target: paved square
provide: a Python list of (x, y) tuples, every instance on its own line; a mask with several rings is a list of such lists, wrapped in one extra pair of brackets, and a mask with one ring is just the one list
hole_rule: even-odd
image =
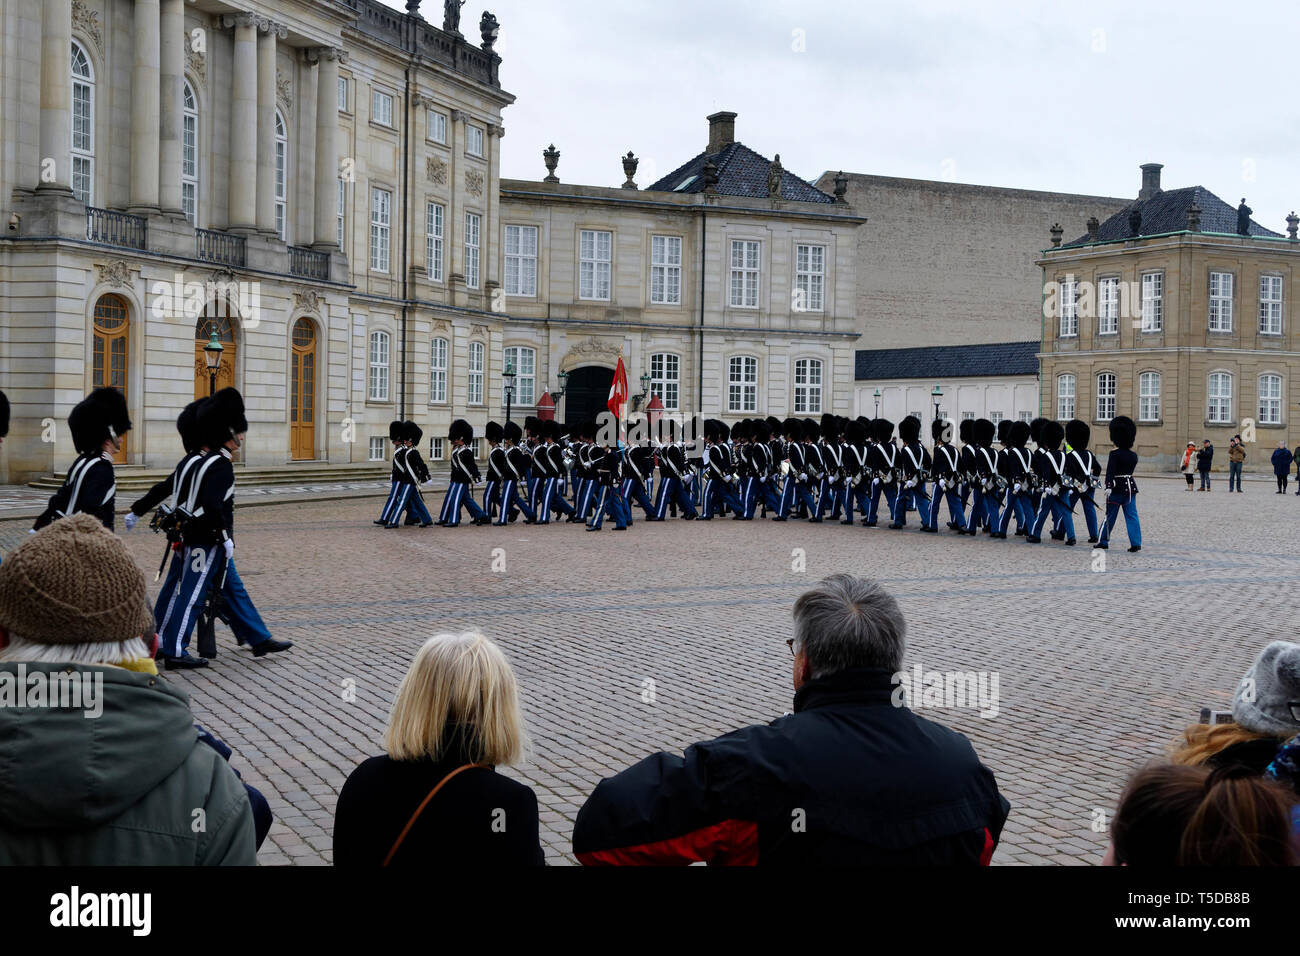
[[(335, 796), (355, 764), (376, 753), (393, 693), (421, 639), (437, 631), (479, 628), (503, 645), (518, 674), (534, 748), (528, 763), (507, 773), (535, 787), (548, 861), (569, 864), (572, 819), (597, 780), (658, 749), (675, 750), (742, 725), (771, 720), (791, 707), (789, 636), (791, 604), (813, 581), (838, 570), (879, 577), (899, 599), (909, 622), (907, 667), (999, 673), (999, 714), (986, 720), (970, 709), (926, 712), (967, 734), (1013, 806), (994, 864), (1098, 863), (1106, 838), (1092, 829), (1095, 807), (1110, 813), (1126, 775), (1159, 752), (1206, 705), (1227, 707), (1237, 680), (1268, 640), (1293, 639), (1300, 501), (1274, 494), (1272, 481), (1248, 481), (1246, 494), (1185, 492), (1182, 479), (1144, 479), (1139, 501), (1147, 547), (1130, 556), (1122, 530), (1099, 572), (1089, 548), (972, 538), (824, 524), (638, 522), (630, 532), (587, 534), (578, 526), (384, 530), (371, 525), (379, 500), (284, 503), (238, 512), (239, 569), (275, 636), (296, 642), (289, 653), (256, 660), (219, 626), (220, 656), (207, 671), (169, 675), (189, 687), (197, 717), (235, 748), (237, 768), (267, 795), (277, 819), (260, 857), (262, 864), (329, 864)], [(124, 538), (150, 578), (161, 554), (161, 540), (141, 528)], [(0, 547), (15, 547), (29, 523), (0, 521)], [(806, 571), (791, 571), (796, 547), (805, 551)]]

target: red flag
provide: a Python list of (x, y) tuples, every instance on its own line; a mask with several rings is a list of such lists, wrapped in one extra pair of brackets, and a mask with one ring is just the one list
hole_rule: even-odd
[(606, 406), (610, 412), (617, 417), (621, 417), (621, 408), (627, 403), (629, 391), (626, 370), (620, 355), (618, 360)]

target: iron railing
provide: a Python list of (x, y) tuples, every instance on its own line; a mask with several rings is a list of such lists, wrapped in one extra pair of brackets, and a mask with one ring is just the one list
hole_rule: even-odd
[(244, 267), (246, 263), (246, 243), (244, 237), (217, 231), (196, 228), (196, 254), (198, 259), (234, 267)]
[(304, 277), (322, 280), (329, 280), (329, 257), (327, 253), (315, 251), (309, 248), (296, 246), (289, 246), (289, 270), (291, 274)]
[(87, 219), (86, 238), (91, 241), (122, 247), (143, 250), (147, 249), (147, 219), (143, 217), (101, 208), (86, 206)]

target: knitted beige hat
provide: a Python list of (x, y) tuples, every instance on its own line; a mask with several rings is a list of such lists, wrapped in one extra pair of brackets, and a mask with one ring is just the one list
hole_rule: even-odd
[(95, 517), (80, 514), (60, 519), (30, 537), (0, 563), (0, 627), (34, 643), (65, 644), (116, 642), (153, 635), (156, 626), (146, 600), (146, 581), (122, 542)]

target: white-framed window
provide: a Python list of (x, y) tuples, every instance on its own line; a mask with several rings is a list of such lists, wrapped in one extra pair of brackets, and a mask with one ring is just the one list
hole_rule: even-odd
[(1096, 420), (1101, 421), (1109, 421), (1115, 417), (1116, 411), (1117, 379), (1114, 373), (1103, 372), (1096, 376)]
[(733, 356), (729, 359), (728, 372), (728, 412), (757, 412), (757, 402), (758, 362), (756, 358), (749, 356)]
[(751, 240), (731, 240), (729, 300), (731, 307), (746, 308), (758, 308), (760, 270), (760, 242)]
[(815, 359), (797, 359), (794, 364), (794, 413), (799, 414), (820, 414), (822, 410), (822, 388), (823, 362)]
[(378, 90), (372, 90), (371, 120), (375, 123), (390, 128), (394, 128), (393, 117), (394, 98), (391, 94)]
[(385, 402), (389, 400), (390, 356), (390, 335), (384, 330), (374, 330), (369, 337), (369, 363), (368, 396), (370, 401)]
[(1277, 335), (1282, 334), (1283, 298), (1283, 284), (1281, 275), (1266, 275), (1260, 275), (1259, 310), (1259, 330), (1260, 334)]
[[(989, 418), (992, 423), (996, 425), (1000, 423), (1003, 419), (1005, 417), (1003, 411), (989, 411)], [(921, 418), (920, 412), (909, 412), (908, 414), (919, 419)]]
[(386, 439), (382, 436), (372, 436), (369, 438), (368, 461), (383, 461), (387, 459), (386, 448)]
[(612, 232), (592, 230), (581, 230), (579, 238), (579, 299), (608, 301), (611, 295), (612, 249)]
[(473, 451), (474, 458), (477, 460), (483, 460), (485, 457), (485, 439), (481, 437), (474, 439), (471, 447)]
[(483, 128), (467, 123), (466, 152), (468, 155), (480, 158), (484, 156), (484, 132)]
[(1023, 410), (1017, 413), (1017, 417), (1020, 422), (1031, 423), (1035, 414), (1030, 411), (1023, 411)]
[(1208, 396), (1207, 421), (1214, 423), (1230, 424), (1233, 420), (1232, 410), (1233, 392), (1233, 377), (1231, 373), (1225, 372), (1214, 372), (1209, 375), (1207, 392)]
[(348, 111), (348, 78), (344, 76), (339, 76), (337, 80), (337, 111), (347, 113)]
[(1141, 279), (1141, 332), (1157, 332), (1163, 329), (1163, 273), (1156, 272), (1142, 274)]
[(467, 405), (484, 405), (484, 383), (485, 347), (482, 342), (471, 342), (468, 347), (467, 368)]
[(91, 62), (84, 48), (74, 40), (71, 45), (72, 105), (71, 144), (71, 186), (76, 200), (89, 205), (94, 205), (95, 109), (95, 81)]
[(449, 345), (447, 338), (435, 337), (431, 340), (430, 373), (430, 403), (446, 403), (448, 399)]
[(505, 230), (504, 253), (504, 290), (506, 295), (531, 297), (537, 294), (538, 227), (534, 226), (506, 225)]
[(390, 238), (392, 193), (374, 186), (371, 191), (370, 240), (370, 267), (372, 271), (388, 273), (390, 267)]
[(1210, 332), (1231, 332), (1233, 319), (1233, 281), (1234, 277), (1232, 273), (1211, 271), (1209, 275), (1209, 310), (1208, 327)]
[(652, 395), (657, 395), (666, 410), (678, 410), (680, 399), (680, 357), (672, 353), (656, 353), (651, 355), (650, 368), (651, 381), (650, 390)]
[(1157, 372), (1144, 372), (1139, 375), (1139, 421), (1146, 422), (1156, 422), (1160, 420), (1161, 410), (1161, 375)]
[(426, 273), (431, 282), (444, 282), (444, 244), (445, 210), (441, 204), (430, 202), (426, 203)]
[(1072, 276), (1067, 276), (1060, 284), (1060, 337), (1074, 337), (1078, 335), (1078, 322), (1077, 305), (1078, 289), (1077, 280)]
[(1258, 420), (1260, 424), (1277, 425), (1282, 424), (1282, 376), (1274, 373), (1265, 373), (1259, 377), (1259, 416)]
[(796, 311), (820, 312), (824, 310), (825, 266), (825, 247), (820, 245), (796, 244), (796, 257), (795, 290), (797, 298)]
[(443, 145), (447, 144), (447, 124), (448, 118), (446, 114), (438, 110), (428, 109), (427, 114), (427, 140)]
[(651, 254), (650, 299), (652, 304), (681, 305), (682, 254), (682, 238), (677, 236), (651, 235)]
[(969, 420), (974, 421), (976, 418), (976, 413), (972, 411), (963, 411), (961, 414), (961, 421)]
[(439, 437), (433, 437), (430, 442), (429, 455), (429, 459), (433, 461), (440, 461), (445, 459), (445, 445), (446, 439)]
[(1075, 418), (1076, 400), (1076, 379), (1075, 375), (1068, 373), (1057, 375), (1056, 382), (1057, 412), (1057, 420), (1066, 421)]
[(190, 83), (183, 80), (182, 99), (182, 166), (181, 170), (182, 208), (186, 219), (193, 225), (197, 225), (197, 207), (199, 184), (198, 119), (197, 99)]
[[(535, 384), (536, 364), (536, 351), (529, 347), (506, 347), (503, 354), (503, 367), (512, 366), (515, 373), (513, 403), (515, 407), (521, 408), (535, 406), (536, 398)], [(505, 387), (503, 382), (502, 404), (505, 404)]]
[(277, 235), (281, 241), (287, 241), (287, 192), (288, 156), (287, 129), (284, 118), (278, 108), (275, 113), (275, 226)]
[(465, 262), (464, 266), (466, 286), (470, 289), (478, 289), (480, 281), (480, 265), (481, 215), (468, 212), (465, 215)]
[(1118, 334), (1118, 329), (1120, 306), (1120, 296), (1119, 277), (1111, 276), (1099, 279), (1098, 290), (1098, 334), (1105, 335)]
[(347, 183), (341, 176), (337, 181), (336, 233), (336, 243), (341, 250), (345, 248), (345, 223), (347, 199)]

